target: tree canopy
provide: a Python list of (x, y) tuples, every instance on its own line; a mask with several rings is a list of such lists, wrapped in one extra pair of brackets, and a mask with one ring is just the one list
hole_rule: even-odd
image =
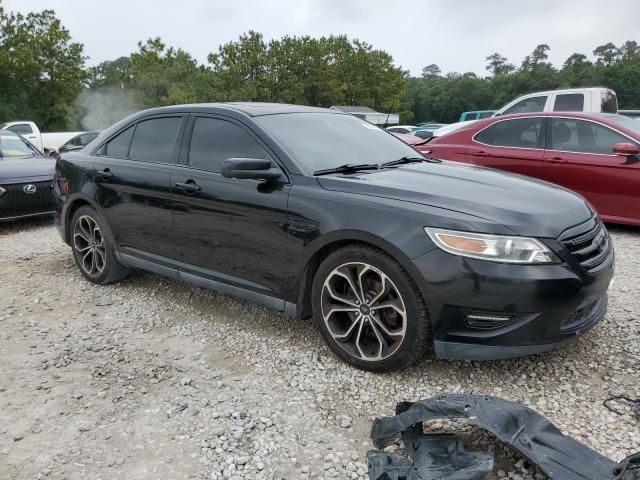
[(205, 63), (198, 62), (189, 52), (167, 45), (158, 37), (138, 43), (138, 49), (127, 56), (87, 67), (82, 44), (75, 42), (52, 10), (24, 15), (5, 12), (0, 3), (0, 121), (31, 118), (45, 130), (103, 128), (125, 115), (138, 109), (171, 104), (238, 100), (294, 103), (326, 107), (333, 105), (362, 105), (384, 112), (401, 112), (401, 122), (435, 121), (454, 122), (463, 111), (499, 108), (519, 95), (536, 91), (570, 87), (603, 86), (615, 89), (622, 108), (640, 108), (640, 46), (633, 39), (619, 46), (609, 43), (597, 47), (589, 54), (577, 52), (569, 56), (559, 69), (549, 62), (550, 45), (540, 44), (517, 65), (496, 51), (486, 57), (487, 77), (471, 73), (443, 73), (438, 65), (426, 62), (420, 77), (411, 77), (408, 72), (397, 66), (390, 54), (365, 42), (342, 35), (315, 38), (308, 36), (288, 36), (267, 41), (260, 32), (250, 31), (210, 52)]

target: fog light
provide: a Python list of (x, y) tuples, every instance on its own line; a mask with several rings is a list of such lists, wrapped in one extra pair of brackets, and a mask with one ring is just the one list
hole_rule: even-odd
[(465, 316), (465, 322), (469, 327), (481, 329), (487, 329), (498, 328), (511, 322), (517, 315), (509, 315), (480, 312), (467, 312)]

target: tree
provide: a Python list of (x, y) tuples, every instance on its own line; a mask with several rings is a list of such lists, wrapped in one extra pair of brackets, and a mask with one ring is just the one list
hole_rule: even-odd
[(422, 77), (425, 78), (433, 78), (440, 77), (442, 72), (439, 66), (435, 64), (431, 64), (426, 66), (422, 69)]
[(508, 62), (507, 58), (503, 56), (498, 53), (494, 53), (484, 59), (488, 62), (485, 70), (490, 72), (493, 76), (500, 75), (504, 75), (512, 72), (515, 70), (515, 66), (509, 63)]
[(593, 53), (597, 60), (597, 63), (607, 66), (612, 64), (619, 59), (620, 55), (620, 50), (612, 43), (610, 42), (606, 44), (598, 47), (594, 49)]
[(41, 128), (48, 130), (65, 129), (69, 123), (73, 112), (72, 104), (79, 93), (86, 78), (85, 61), (82, 44), (72, 42), (70, 34), (56, 17), (53, 11), (47, 10), (37, 13), (22, 14), (6, 13), (0, 6), (0, 117), (5, 120), (11, 120), (19, 118), (34, 120)]

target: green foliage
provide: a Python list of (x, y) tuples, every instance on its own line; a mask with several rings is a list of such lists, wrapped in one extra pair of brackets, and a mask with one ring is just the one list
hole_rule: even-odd
[(636, 41), (628, 41), (619, 47), (610, 42), (593, 50), (594, 62), (582, 53), (573, 53), (558, 70), (549, 61), (550, 46), (540, 43), (517, 67), (497, 52), (486, 57), (488, 77), (480, 77), (473, 73), (443, 73), (436, 64), (425, 65), (419, 77), (409, 77), (408, 72), (396, 67), (391, 55), (364, 42), (342, 35), (317, 38), (292, 36), (266, 41), (261, 33), (250, 31), (223, 45), (209, 55), (207, 64), (199, 64), (187, 51), (166, 46), (159, 37), (139, 43), (137, 52), (86, 69), (82, 45), (74, 42), (51, 10), (23, 15), (4, 12), (0, 1), (0, 120), (33, 119), (45, 130), (70, 128), (100, 128), (130, 112), (142, 108), (174, 104), (219, 101), (258, 101), (296, 103), (326, 107), (334, 105), (362, 105), (383, 112), (401, 112), (401, 121), (456, 121), (462, 111), (498, 108), (522, 94), (565, 87), (604, 86), (617, 91), (620, 105), (627, 108), (640, 107), (640, 47)]
[(0, 7), (0, 120), (29, 119), (34, 121), (44, 128), (50, 130), (63, 129), (67, 127), (73, 112), (73, 102), (80, 92), (86, 76), (82, 44), (72, 42), (69, 32), (64, 28), (51, 10), (26, 15), (7, 13)]

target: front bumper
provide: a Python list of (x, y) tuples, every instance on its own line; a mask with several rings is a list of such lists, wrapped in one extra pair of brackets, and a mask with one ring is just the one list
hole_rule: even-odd
[[(574, 258), (560, 252), (564, 263), (551, 265), (520, 265), (496, 263), (460, 257), (435, 249), (417, 258), (405, 261), (405, 266), (415, 279), (429, 310), (435, 353), (438, 358), (478, 360), (509, 358), (538, 353), (556, 348), (587, 331), (603, 319), (607, 308), (606, 292), (614, 273), (614, 253), (612, 249), (596, 273), (587, 273)], [(469, 319), (474, 315), (493, 317), (507, 317), (507, 321), (479, 326)]]

